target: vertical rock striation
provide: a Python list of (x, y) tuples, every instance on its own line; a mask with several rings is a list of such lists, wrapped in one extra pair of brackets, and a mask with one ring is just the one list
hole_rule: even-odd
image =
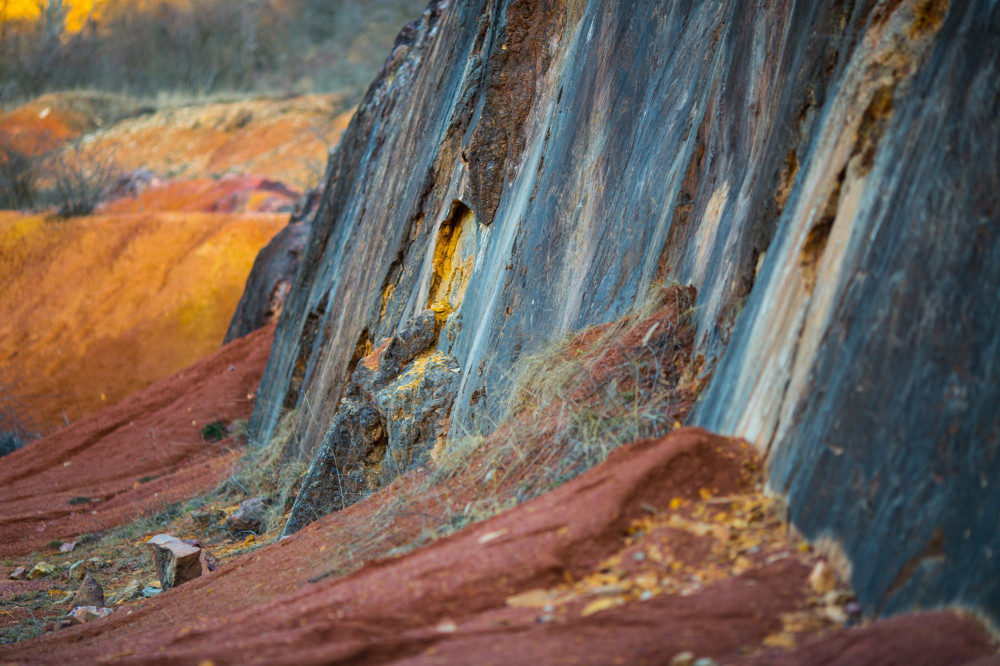
[[(302, 262), (281, 317), (250, 429), (257, 442), (269, 440), (283, 410), (297, 410), (296, 455), (315, 459), (302, 500), (316, 514), (338, 506), (327, 481), (354, 473), (360, 490), (377, 487), (381, 450), (405, 451), (399, 470), (418, 463), (432, 432), (488, 431), (501, 416), (511, 362), (570, 330), (619, 317), (656, 281), (676, 281), (697, 287), (698, 348), (714, 375), (691, 421), (754, 442), (769, 458), (772, 486), (788, 494), (795, 524), (843, 551), (862, 601), (870, 612), (892, 612), (921, 605), (964, 603), (1000, 618), (1000, 587), (992, 574), (999, 553), (1000, 342), (996, 286), (1000, 281), (1000, 28), (998, 0), (855, 0), (754, 4), (724, 2), (437, 0), (403, 32), (333, 156)], [(453, 380), (431, 383), (393, 406), (363, 381), (365, 358), (433, 315), (433, 335), (408, 363), (433, 357)], [(372, 417), (338, 436), (339, 426), (367, 409)], [(431, 424), (419, 437), (386, 421)], [(356, 463), (341, 463), (348, 449), (357, 450)]]

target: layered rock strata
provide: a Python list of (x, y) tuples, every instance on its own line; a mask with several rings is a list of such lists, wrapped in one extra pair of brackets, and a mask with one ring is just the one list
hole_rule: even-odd
[(269, 440), (283, 410), (299, 410), (295, 455), (327, 457), (330, 424), (347, 418), (345, 405), (367, 342), (394, 338), (427, 308), (434, 312), (441, 332), (426, 351), (453, 357), (457, 388), (448, 423), (451, 433), (489, 431), (503, 416), (510, 367), (518, 358), (568, 331), (620, 317), (658, 280), (697, 287), (698, 352), (714, 375), (690, 422), (751, 440), (768, 458), (772, 486), (789, 496), (793, 522), (814, 540), (825, 538), (869, 613), (895, 612), (916, 606), (961, 603), (1000, 619), (1000, 585), (992, 574), (1000, 548), (997, 449), (1000, 438), (1000, 327), (995, 286), (1000, 280), (1000, 70), (1000, 4), (995, 0), (907, 0), (769, 3), (473, 1), (458, 4), (438, 0), (401, 37), (334, 154), (298, 276), (284, 308), (250, 428), (257, 442)]

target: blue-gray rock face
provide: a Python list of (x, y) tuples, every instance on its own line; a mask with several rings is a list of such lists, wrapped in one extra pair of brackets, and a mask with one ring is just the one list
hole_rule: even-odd
[(691, 422), (749, 439), (768, 457), (772, 486), (788, 495), (795, 525), (844, 553), (861, 600), (872, 613), (959, 601), (999, 619), (1000, 495), (1000, 333), (1000, 1), (923, 0), (760, 3), (725, 2), (438, 0), (400, 38), (335, 153), (299, 272), (282, 315), (250, 428), (258, 442), (269, 439), (283, 410), (299, 409), (298, 455), (311, 456), (322, 445), (365, 348), (396, 335), (427, 308), (439, 319), (432, 351), (454, 359), (458, 395), (450, 409), (451, 433), (489, 429), (501, 414), (511, 362), (569, 330), (619, 317), (656, 281), (676, 281), (697, 287), (698, 346), (715, 372)]

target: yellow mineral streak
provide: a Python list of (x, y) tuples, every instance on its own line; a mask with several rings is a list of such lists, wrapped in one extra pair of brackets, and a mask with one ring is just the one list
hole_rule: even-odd
[(458, 309), (461, 304), (474, 264), (474, 243), (473, 234), (475, 221), (473, 213), (461, 203), (455, 203), (449, 217), (441, 223), (433, 256), (433, 268), (428, 301), (430, 309), (434, 310), (439, 322), (444, 320), (451, 312)]

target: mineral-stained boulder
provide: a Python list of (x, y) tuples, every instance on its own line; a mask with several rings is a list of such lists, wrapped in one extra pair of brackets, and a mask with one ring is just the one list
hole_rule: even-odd
[(267, 504), (266, 499), (257, 497), (249, 499), (242, 502), (236, 511), (227, 519), (226, 524), (229, 530), (236, 532), (240, 532), (247, 531), (255, 533), (259, 531), (263, 522)]
[(347, 506), (427, 460), (431, 448), (445, 433), (458, 385), (458, 365), (453, 356), (431, 349), (436, 339), (437, 317), (429, 309), (415, 318), (396, 336), (386, 339), (372, 352), (358, 361), (339, 409), (327, 433), (323, 446), (311, 465), (284, 529), (284, 535), (291, 534), (318, 517)]
[(105, 600), (102, 586), (89, 572), (84, 578), (80, 587), (72, 601), (72, 607), (105, 607)]
[(201, 548), (193, 546), (171, 535), (160, 534), (153, 537), (147, 542), (153, 549), (154, 565), (163, 590), (166, 590), (199, 577), (202, 573), (202, 567), (200, 561)]

